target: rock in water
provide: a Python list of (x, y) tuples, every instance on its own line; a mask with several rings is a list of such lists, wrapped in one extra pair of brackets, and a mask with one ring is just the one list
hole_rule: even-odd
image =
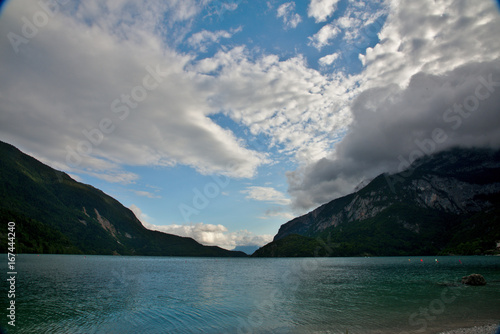
[(486, 281), (484, 277), (482, 275), (478, 274), (470, 274), (472, 275), (462, 277), (462, 284), (477, 286), (479, 286), (486, 285)]

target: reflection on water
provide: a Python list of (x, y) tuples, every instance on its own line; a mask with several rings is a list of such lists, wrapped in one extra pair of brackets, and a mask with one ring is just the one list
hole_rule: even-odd
[[(440, 329), (463, 325), (475, 325), (500, 321), (500, 257), (441, 257), (438, 262), (433, 258), (337, 258), (315, 259), (247, 259), (85, 256), (43, 255), (19, 255), (18, 260), (18, 282), (16, 298), (16, 333), (324, 333), (398, 333), (435, 332)], [(459, 284), (461, 277), (475, 272), (483, 274), (490, 283), (483, 287), (466, 287)], [(6, 327), (6, 321), (2, 318), (1, 326)]]

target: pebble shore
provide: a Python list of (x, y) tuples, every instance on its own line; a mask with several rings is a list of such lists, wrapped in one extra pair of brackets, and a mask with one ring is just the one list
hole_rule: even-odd
[(496, 334), (497, 332), (498, 326), (496, 325), (487, 325), (485, 326), (477, 326), (475, 327), (458, 329), (450, 331), (439, 333), (442, 334)]

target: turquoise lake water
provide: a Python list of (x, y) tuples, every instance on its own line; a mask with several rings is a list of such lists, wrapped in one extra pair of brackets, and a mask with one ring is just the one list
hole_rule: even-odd
[[(433, 333), (450, 328), (500, 322), (500, 257), (422, 257), (257, 259), (251, 258), (200, 258), (38, 255), (17, 255), (16, 311), (16, 327), (8, 326), (5, 310), (0, 325), (10, 333), (347, 333)], [(473, 273), (481, 273), (489, 283), (481, 287), (461, 286), (460, 277)], [(7, 283), (3, 278), (1, 294), (7, 296)], [(9, 305), (4, 301), (3, 309)]]

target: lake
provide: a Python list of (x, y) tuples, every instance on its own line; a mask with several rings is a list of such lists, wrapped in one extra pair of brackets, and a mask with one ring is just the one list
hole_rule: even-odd
[[(500, 319), (500, 257), (391, 257), (369, 258), (209, 258), (31, 255), (17, 256), (16, 325), (14, 331), (3, 315), (0, 325), (11, 333), (345, 333), (433, 333), (443, 329), (489, 323), (498, 323)], [(459, 285), (461, 277), (473, 273), (481, 273), (489, 283), (485, 286), (475, 287)], [(2, 293), (7, 296), (7, 284), (5, 278), (2, 283)]]

